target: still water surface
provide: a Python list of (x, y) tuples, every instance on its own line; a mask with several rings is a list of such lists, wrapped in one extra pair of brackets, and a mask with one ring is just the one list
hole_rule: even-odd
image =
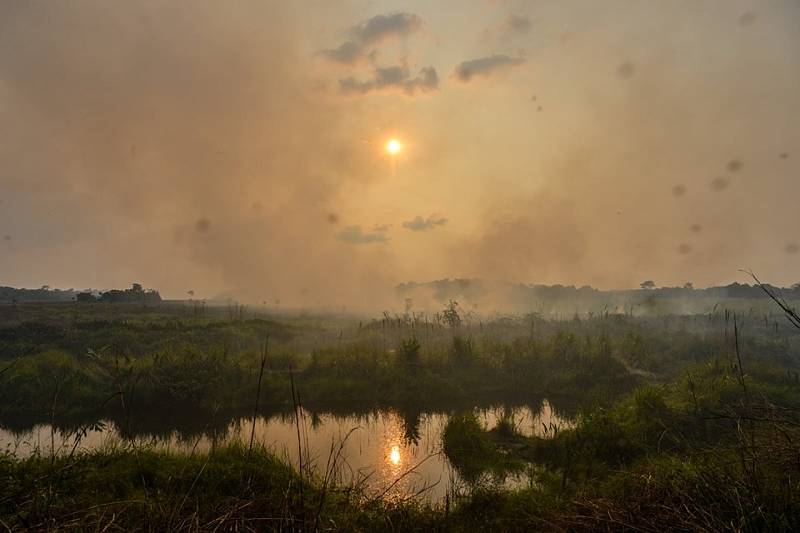
[[(338, 456), (337, 480), (343, 483), (360, 482), (367, 487), (368, 493), (389, 498), (401, 498), (420, 493), (423, 497), (435, 502), (444, 499), (446, 494), (465, 490), (467, 486), (442, 451), (442, 434), (449, 415), (438, 413), (423, 413), (411, 420), (391, 411), (349, 416), (317, 415), (303, 411), (301, 418), (301, 436), (303, 460), (323, 476), (330, 456)], [(53, 436), (49, 425), (38, 425), (28, 432), (15, 433), (0, 427), (0, 449), (21, 457), (37, 452), (48, 455), (54, 447), (56, 453), (69, 454), (75, 444), (74, 434), (56, 432)], [(255, 439), (297, 468), (299, 455), (297, 429), (292, 416), (256, 419)], [(230, 424), (224, 437), (215, 440), (206, 436), (192, 439), (182, 438), (177, 431), (166, 437), (136, 439), (138, 444), (185, 453), (196, 453), (210, 450), (217, 442), (238, 439), (248, 443), (253, 419), (241, 419)], [(527, 435), (547, 436), (544, 428), (555, 424), (562, 428), (570, 426), (572, 422), (557, 415), (545, 400), (537, 413), (526, 407), (511, 410), (518, 432)], [(120, 436), (110, 423), (102, 431), (89, 431), (76, 446), (78, 450), (90, 450), (120, 442)], [(501, 407), (474, 411), (487, 429), (494, 427), (504, 411)], [(529, 483), (528, 474), (508, 474), (491, 482), (511, 487)]]

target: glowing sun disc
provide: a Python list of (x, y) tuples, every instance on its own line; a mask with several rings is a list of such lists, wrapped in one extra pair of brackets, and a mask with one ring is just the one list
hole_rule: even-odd
[(402, 145), (399, 140), (395, 139), (390, 139), (386, 145), (386, 151), (393, 155), (398, 154), (402, 149)]

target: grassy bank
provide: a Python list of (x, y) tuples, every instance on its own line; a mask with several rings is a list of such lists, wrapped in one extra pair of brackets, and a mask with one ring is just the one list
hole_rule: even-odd
[[(800, 406), (800, 384), (795, 373), (757, 361), (715, 360), (688, 368), (685, 378), (661, 385), (640, 387), (608, 408), (598, 408), (581, 416), (573, 428), (548, 427), (546, 437), (526, 437), (516, 432), (512, 422), (506, 421), (491, 429), (481, 427), (469, 414), (451, 418), (443, 435), (444, 451), (466, 479), (480, 480), (481, 473), (524, 468), (520, 464), (537, 465), (536, 489), (517, 493), (493, 493), (485, 497), (502, 500), (498, 515), (523, 515), (538, 507), (537, 501), (564, 503), (558, 523), (575, 527), (652, 530), (662, 527), (678, 530), (792, 531), (800, 527)], [(480, 510), (473, 497), (465, 506)]]

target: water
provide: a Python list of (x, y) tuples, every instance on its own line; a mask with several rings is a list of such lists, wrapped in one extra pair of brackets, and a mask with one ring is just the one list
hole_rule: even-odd
[[(324, 476), (330, 458), (336, 457), (335, 479), (340, 483), (361, 483), (369, 494), (390, 499), (409, 497), (417, 494), (434, 502), (443, 500), (448, 493), (453, 494), (468, 488), (442, 451), (441, 436), (449, 416), (441, 413), (423, 413), (418, 416), (404, 416), (392, 411), (383, 411), (367, 415), (336, 416), (332, 415), (314, 415), (303, 410), (301, 418), (301, 439), (304, 464), (309, 465), (319, 476)], [(112, 424), (107, 423), (105, 430), (89, 430), (76, 446), (74, 434), (51, 433), (50, 425), (38, 425), (28, 432), (16, 433), (0, 428), (0, 448), (21, 457), (28, 456), (34, 452), (68, 454), (75, 448), (77, 452), (110, 446), (120, 441), (120, 436)], [(548, 436), (544, 428), (556, 423), (560, 427), (568, 427), (571, 423), (556, 414), (546, 400), (537, 413), (526, 407), (507, 410), (501, 408), (475, 409), (485, 428), (493, 428), (504, 413), (510, 413), (520, 433), (527, 435)], [(297, 429), (292, 416), (256, 419), (255, 441), (267, 447), (297, 468), (299, 455)], [(213, 438), (206, 436), (189, 439), (174, 431), (168, 437), (150, 438), (137, 438), (136, 443), (161, 449), (187, 453), (209, 451), (214, 445)], [(237, 438), (248, 443), (252, 427), (252, 419), (239, 419), (228, 427), (226, 435), (216, 442)], [(510, 474), (493, 482), (510, 487), (529, 483), (526, 474)]]

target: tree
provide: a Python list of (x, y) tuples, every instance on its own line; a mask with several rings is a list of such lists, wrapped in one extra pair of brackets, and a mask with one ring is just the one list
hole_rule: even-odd
[(646, 280), (640, 284), (640, 287), (647, 290), (654, 289), (656, 286), (654, 281), (650, 280)]
[(688, 290), (692, 290), (694, 289), (693, 284), (692, 282), (686, 282), (683, 286), (683, 288)]
[(448, 326), (452, 328), (456, 328), (460, 326), (462, 320), (459, 311), (459, 304), (454, 300), (450, 300), (442, 313), (442, 317), (444, 321)]

